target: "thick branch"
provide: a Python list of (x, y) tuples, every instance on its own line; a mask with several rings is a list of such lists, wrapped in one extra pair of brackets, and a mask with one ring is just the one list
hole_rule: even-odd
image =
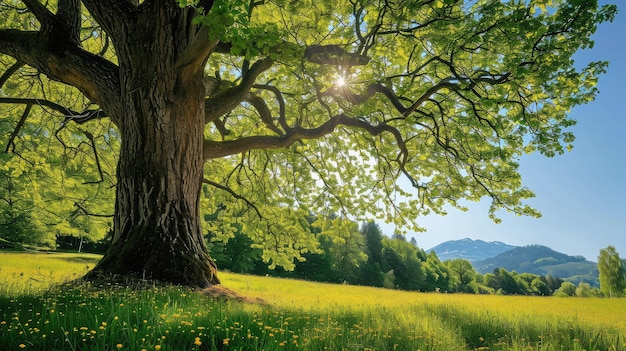
[(201, 26), (195, 34), (193, 38), (178, 60), (177, 66), (181, 67), (185, 67), (187, 72), (184, 74), (190, 76), (203, 69), (209, 56), (216, 48), (219, 42), (218, 40), (210, 40), (209, 29), (207, 26)]
[(226, 89), (206, 99), (205, 104), (205, 120), (208, 123), (224, 115), (232, 110), (245, 100), (247, 94), (254, 84), (256, 79), (261, 73), (270, 68), (273, 63), (273, 60), (269, 58), (265, 58), (254, 63), (243, 77), (242, 81), (239, 85)]
[(279, 135), (281, 135), (284, 133), (273, 123), (271, 112), (265, 101), (262, 97), (250, 93), (247, 99), (248, 102), (256, 109), (259, 114), (261, 121), (265, 124), (267, 128)]
[(80, 46), (81, 11), (81, 5), (80, 0), (59, 0), (57, 15), (58, 22), (67, 33), (63, 33), (68, 37), (66, 39), (78, 46)]
[(429, 100), (432, 95), (445, 88), (456, 89), (458, 85), (447, 80), (443, 80), (430, 88), (408, 108), (405, 111), (401, 112), (404, 116), (407, 116), (413, 112), (421, 105), (428, 100)]
[(48, 100), (42, 99), (42, 100), (31, 98), (10, 98), (0, 97), (0, 103), (5, 104), (19, 104), (34, 105), (38, 105), (50, 108), (55, 110), (65, 115), (70, 115), (75, 114), (75, 112), (61, 105), (55, 103)]
[(80, 31), (81, 19), (80, 0), (59, 0), (58, 5), (58, 10), (56, 15), (51, 12), (47, 7), (38, 0), (23, 0), (23, 2), (31, 12), (37, 19), (41, 25), (41, 33), (48, 36), (50, 46), (63, 46), (58, 43), (68, 41), (78, 46), (80, 45)]
[(307, 129), (299, 127), (290, 129), (288, 133), (280, 136), (257, 136), (243, 137), (235, 140), (217, 141), (205, 140), (204, 145), (204, 155), (205, 159), (211, 159), (218, 158), (258, 149), (272, 149), (285, 148), (300, 140), (317, 139), (331, 133), (340, 125), (362, 129), (375, 136), (383, 132), (389, 132), (393, 134), (396, 139), (403, 154), (408, 154), (401, 135), (397, 129), (389, 125), (384, 124), (380, 125), (372, 125), (364, 120), (350, 117), (341, 114), (335, 116), (320, 126), (316, 128)]
[[(377, 93), (385, 95), (395, 108), (405, 117), (416, 111), (418, 107), (428, 100), (435, 94), (443, 89), (458, 90), (473, 90), (478, 83), (483, 83), (496, 85), (501, 84), (507, 81), (509, 74), (495, 76), (486, 72), (475, 78), (457, 77), (452, 77), (444, 79), (427, 90), (407, 108), (401, 102), (399, 97), (389, 88), (379, 83), (370, 84), (364, 94), (358, 94), (354, 93), (348, 88), (344, 86), (338, 87), (333, 87), (322, 93), (323, 96), (339, 96), (352, 104), (356, 105), (365, 103)], [(464, 81), (469, 82), (466, 87), (462, 88), (458, 81)]]
[(100, 180), (96, 182), (85, 182), (84, 184), (98, 183), (104, 181), (104, 176), (100, 161), (100, 160), (95, 141), (93, 134), (87, 131), (84, 131), (84, 133), (89, 140), (91, 145), (99, 175), (100, 175)]
[(11, 76), (16, 73), (19, 69), (25, 65), (23, 62), (17, 61), (12, 65), (12, 66), (8, 68), (2, 76), (0, 76), (0, 89), (1, 89)]
[(271, 91), (276, 97), (279, 107), (279, 114), (278, 118), (280, 126), (286, 131), (292, 129), (288, 125), (286, 121), (286, 112), (285, 101), (280, 90), (274, 86), (268, 85), (254, 85), (255, 88), (259, 89), (263, 89)]
[(101, 110), (86, 110), (82, 112), (77, 112), (58, 104), (45, 99), (23, 98), (8, 98), (0, 97), (0, 104), (24, 104), (28, 106), (37, 105), (49, 108), (61, 113), (65, 118), (63, 122), (64, 123), (71, 121), (78, 124), (82, 124), (90, 120), (103, 118), (107, 115)]
[(96, 21), (111, 38), (116, 45), (122, 38), (118, 38), (114, 35), (118, 33), (124, 35), (128, 34), (128, 30), (127, 26), (131, 24), (130, 20), (137, 7), (127, 0), (109, 0), (105, 1), (97, 0), (82, 0), (82, 2)]
[(43, 29), (48, 28), (51, 26), (54, 19), (54, 15), (51, 11), (47, 9), (45, 5), (38, 0), (21, 0), (26, 6), (31, 13), (35, 16), (41, 25)]
[(117, 102), (110, 99), (119, 95), (119, 79), (117, 66), (109, 61), (103, 58), (85, 51), (74, 45), (69, 46), (62, 50), (48, 50), (45, 36), (35, 32), (26, 32), (10, 29), (0, 30), (0, 52), (8, 55), (35, 68), (50, 78), (78, 88), (86, 97), (108, 111), (110, 107), (114, 106)]
[(111, 218), (113, 217), (113, 215), (105, 214), (98, 214), (88, 211), (81, 203), (75, 202), (74, 203), (74, 204), (77, 208), (79, 210), (85, 214), (85, 215), (94, 217)]
[(413, 112), (434, 94), (444, 88), (454, 89), (459, 86), (448, 79), (442, 81), (428, 89), (424, 94), (415, 101), (409, 107), (405, 107), (400, 100), (391, 89), (379, 83), (376, 83), (369, 85), (365, 93), (361, 94), (354, 93), (344, 86), (331, 88), (321, 94), (324, 96), (339, 96), (354, 105), (363, 104), (373, 97), (376, 93), (380, 93), (386, 96), (393, 105), (403, 116), (407, 116)]
[(14, 141), (15, 139), (19, 134), (26, 120), (29, 115), (32, 108), (32, 104), (27, 104), (26, 108), (23, 113), (15, 128), (9, 137), (6, 148), (5, 149), (5, 153), (8, 153), (10, 150), (12, 146), (14, 150)]

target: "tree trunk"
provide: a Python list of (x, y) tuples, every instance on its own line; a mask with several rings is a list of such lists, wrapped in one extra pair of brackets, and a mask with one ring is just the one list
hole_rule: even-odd
[(202, 69), (192, 70), (178, 61), (191, 33), (184, 30), (190, 19), (180, 17), (180, 9), (172, 5), (169, 13), (162, 11), (159, 17), (149, 13), (145, 18), (139, 18), (125, 41), (116, 46), (120, 68), (121, 95), (117, 118), (122, 140), (117, 173), (117, 194), (114, 221), (114, 234), (111, 246), (89, 277), (115, 274), (158, 280), (196, 287), (205, 287), (219, 283), (215, 265), (208, 254), (201, 227), (200, 198), (203, 175), (204, 87), (202, 81)]
[(159, 129), (149, 123), (137, 123), (134, 128), (127, 128), (123, 135), (122, 149), (118, 166), (118, 178), (113, 241), (109, 249), (94, 271), (109, 274), (133, 275), (141, 278), (161, 280), (178, 284), (202, 287), (220, 283), (216, 275), (216, 266), (208, 255), (201, 230), (199, 200), (202, 177), (202, 129), (195, 125), (189, 115), (170, 111), (161, 116)]

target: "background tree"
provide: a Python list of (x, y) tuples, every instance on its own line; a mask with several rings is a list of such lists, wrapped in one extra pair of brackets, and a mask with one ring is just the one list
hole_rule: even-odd
[(452, 284), (455, 291), (459, 292), (472, 293), (476, 293), (476, 273), (472, 264), (468, 260), (462, 259), (455, 259), (446, 262), (450, 272), (451, 276)]
[(424, 290), (425, 284), (425, 274), (422, 266), (423, 262), (419, 259), (418, 252), (419, 249), (405, 240), (404, 236), (399, 237), (395, 236), (392, 238), (383, 237), (383, 255), (387, 266), (382, 268), (387, 271), (392, 270), (395, 278), (395, 285), (399, 288), (405, 290)]
[(360, 269), (363, 264), (367, 260), (367, 256), (364, 252), (364, 242), (363, 237), (358, 227), (358, 223), (338, 217), (333, 219), (322, 219), (313, 224), (321, 229), (319, 239), (326, 248), (325, 252), (331, 263), (331, 267), (337, 274), (339, 282), (356, 283), (360, 274)]
[(441, 262), (434, 251), (430, 251), (426, 256), (423, 266), (425, 277), (425, 282), (424, 291), (433, 291), (450, 292), (450, 273), (448, 267)]
[(609, 297), (622, 296), (626, 287), (626, 270), (622, 261), (614, 246), (608, 246), (607, 248), (601, 249), (598, 258), (598, 266), (600, 286), (600, 290), (604, 295)]
[(256, 267), (257, 262), (261, 261), (262, 252), (259, 248), (255, 248), (251, 239), (239, 230), (234, 233), (226, 242), (220, 240), (210, 233), (207, 238), (208, 242), (208, 247), (212, 257), (221, 268), (237, 273), (252, 273)]
[(515, 271), (509, 272), (502, 268), (495, 268), (492, 274), (485, 275), (485, 284), (500, 294), (515, 295), (528, 295), (531, 291), (528, 283)]
[(384, 273), (383, 268), (387, 268), (388, 266), (383, 256), (383, 244), (382, 242), (383, 234), (379, 226), (373, 221), (368, 221), (361, 224), (361, 232), (364, 238), (365, 248), (365, 253), (367, 257), (367, 261), (363, 265), (361, 272), (361, 279), (360, 284), (374, 286), (383, 286)]
[(535, 277), (530, 283), (530, 287), (537, 295), (544, 296), (548, 296), (552, 295), (552, 292), (548, 286), (540, 277)]
[(6, 155), (0, 155), (1, 166), (0, 171), (0, 237), (12, 243), (41, 244), (45, 241), (45, 232), (41, 231), (33, 225), (31, 215), (34, 205), (31, 194), (26, 186), (24, 186), (27, 181), (24, 174), (20, 169), (23, 167), (16, 167), (15, 162), (11, 162)]
[[(332, 236), (323, 232), (322, 228), (314, 225), (317, 222), (325, 223), (319, 219), (321, 217), (311, 214), (308, 217), (308, 221), (311, 225), (311, 231), (316, 237), (319, 244), (319, 250), (313, 250), (302, 255), (302, 259), (297, 262), (293, 271), (287, 271), (283, 270), (281, 276), (293, 277), (293, 278), (309, 280), (325, 282), (342, 282), (337, 271), (334, 270), (333, 259), (331, 254), (333, 243)], [(282, 270), (269, 270), (262, 274), (276, 274)], [(354, 227), (359, 227), (355, 222)]]
[(555, 291), (554, 295), (557, 296), (564, 297), (575, 296), (577, 288), (576, 285), (568, 281), (566, 281), (561, 284), (561, 286)]
[(577, 287), (575, 291), (575, 295), (579, 297), (589, 297), (593, 296), (593, 290), (590, 284), (584, 282), (580, 282)]
[(542, 279), (546, 284), (550, 290), (552, 292), (556, 291), (561, 285), (564, 281), (560, 278), (550, 274), (549, 274), (545, 276), (545, 280), (543, 279)]
[[(598, 7), (596, 1), (496, 1), (426, 0), (389, 2), (374, 0), (330, 2), (311, 1), (179, 0), (62, 0), (42, 2), (35, 0), (6, 0), (1, 3), (0, 60), (3, 71), (0, 86), (32, 86), (0, 98), (0, 103), (24, 106), (7, 143), (11, 145), (30, 128), (31, 111), (45, 109), (59, 115), (57, 125), (44, 134), (53, 139), (59, 123), (79, 125), (86, 139), (95, 138), (99, 120), (111, 121), (113, 128), (102, 132), (105, 140), (121, 139), (117, 166), (112, 245), (90, 277), (106, 274), (136, 275), (200, 287), (220, 282), (203, 240), (201, 205), (210, 214), (227, 200), (235, 204), (220, 213), (219, 224), (231, 229), (228, 220), (242, 223), (241, 230), (264, 248), (263, 260), (293, 269), (293, 262), (318, 244), (301, 214), (340, 212), (363, 218), (368, 214), (416, 230), (415, 218), (431, 212), (442, 213), (446, 203), (459, 208), (462, 200), (492, 199), (491, 218), (499, 208), (525, 215), (539, 215), (523, 201), (534, 194), (522, 185), (517, 160), (525, 153), (537, 151), (549, 156), (560, 153), (574, 140), (566, 128), (575, 123), (566, 114), (573, 106), (592, 101), (598, 76), (607, 64), (597, 61), (578, 71), (570, 58), (578, 49), (590, 47), (597, 22), (613, 19), (615, 6)], [(396, 182), (401, 176), (415, 188), (410, 193)], [(207, 188), (208, 202), (201, 199), (203, 183)]]

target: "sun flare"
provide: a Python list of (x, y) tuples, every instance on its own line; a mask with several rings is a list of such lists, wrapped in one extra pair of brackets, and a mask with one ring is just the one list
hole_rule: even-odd
[(341, 87), (346, 85), (346, 81), (344, 77), (339, 75), (335, 81), (335, 85)]

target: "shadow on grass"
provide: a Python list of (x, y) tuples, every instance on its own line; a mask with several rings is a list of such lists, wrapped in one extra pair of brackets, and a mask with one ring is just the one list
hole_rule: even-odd
[(100, 257), (57, 257), (57, 259), (72, 263), (93, 264), (95, 264), (94, 265), (100, 261)]

